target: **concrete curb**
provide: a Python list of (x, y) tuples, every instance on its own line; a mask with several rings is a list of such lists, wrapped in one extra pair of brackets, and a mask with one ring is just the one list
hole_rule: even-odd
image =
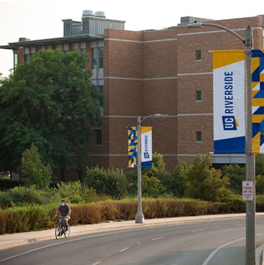
[[(142, 227), (160, 226), (178, 223), (187, 223), (201, 221), (219, 220), (223, 219), (238, 218), (242, 218), (246, 216), (246, 214), (231, 214), (227, 215), (210, 215), (202, 216), (180, 217), (173, 218), (153, 219), (148, 219), (142, 224), (137, 224), (133, 221), (116, 222), (108, 223), (104, 223), (93, 225), (73, 226), (71, 230), (71, 236), (90, 234), (100, 232), (129, 229), (136, 229)], [(53, 239), (55, 240), (54, 229), (35, 232), (21, 233), (4, 235), (0, 235), (0, 250), (1, 250), (21, 245), (23, 245), (41, 241)], [(23, 238), (23, 235), (29, 236), (39, 232), (49, 234), (47, 235), (33, 237)], [(264, 216), (264, 213), (257, 213), (256, 216)], [(74, 229), (84, 228), (83, 230), (73, 231)], [(3, 243), (9, 240), (13, 242)], [(262, 253), (260, 251), (256, 253)], [(19, 239), (20, 235), (22, 238)], [(264, 250), (264, 244), (263, 247)]]

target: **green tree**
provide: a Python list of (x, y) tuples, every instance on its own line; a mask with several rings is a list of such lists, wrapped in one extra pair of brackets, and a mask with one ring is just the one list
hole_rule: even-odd
[(246, 172), (245, 167), (240, 167), (239, 165), (235, 164), (230, 164), (232, 165), (227, 165), (222, 168), (222, 175), (228, 177), (230, 183), (228, 187), (233, 193), (240, 194), (242, 193), (242, 181), (245, 181), (246, 179)]
[(44, 189), (48, 188), (51, 181), (52, 175), (52, 171), (50, 165), (45, 166), (41, 161), (40, 155), (38, 152), (38, 148), (33, 144), (32, 144), (30, 149), (25, 150), (22, 155), (22, 164), (21, 168), (22, 172), (25, 177), (25, 183), (30, 186), (30, 185), (34, 185), (38, 188), (40, 189)]
[(0, 168), (4, 169), (15, 170), (20, 166), (22, 152), (30, 147), (33, 142), (37, 146), (43, 161), (54, 167), (62, 168), (73, 167), (79, 164), (87, 164), (87, 151), (85, 145), (89, 139), (93, 137), (92, 126), (100, 121), (100, 104), (102, 97), (98, 89), (90, 83), (91, 73), (84, 70), (88, 60), (86, 54), (78, 51), (66, 53), (58, 51), (42, 51), (31, 57), (30, 62), (24, 65), (19, 65), (13, 75), (0, 81)]
[(170, 192), (170, 188), (172, 181), (172, 177), (170, 173), (166, 171), (166, 165), (162, 155), (156, 152), (153, 154), (152, 161), (152, 167), (150, 168), (143, 168), (142, 171), (142, 175), (148, 176), (150, 179), (150, 177), (154, 177), (158, 179), (168, 192), (169, 190)]
[(255, 158), (255, 165), (256, 175), (264, 175), (264, 155), (262, 154), (257, 154)]
[(169, 191), (176, 196), (181, 198), (182, 196), (183, 198), (187, 190), (188, 182), (187, 174), (189, 166), (184, 162), (179, 162), (175, 168), (173, 173)]
[(209, 155), (203, 156), (199, 154), (194, 159), (187, 172), (188, 184), (186, 194), (187, 196), (192, 198), (210, 201), (220, 201), (226, 197), (228, 193), (226, 187), (228, 184), (228, 177), (221, 178), (221, 171), (216, 169), (212, 168), (212, 160)]
[(110, 196), (114, 199), (120, 199), (126, 196), (127, 194), (127, 183), (126, 178), (122, 170), (118, 169), (108, 169), (107, 171), (98, 167), (94, 167), (96, 168), (88, 168), (86, 173), (86, 177), (84, 178), (84, 182), (88, 187), (93, 189), (95, 190), (97, 194)]

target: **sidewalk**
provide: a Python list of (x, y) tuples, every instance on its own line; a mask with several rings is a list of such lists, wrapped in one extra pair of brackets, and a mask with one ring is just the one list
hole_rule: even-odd
[[(211, 215), (203, 216), (181, 217), (172, 218), (152, 219), (148, 219), (142, 224), (135, 224), (135, 221), (112, 222), (89, 225), (85, 225), (71, 226), (71, 236), (98, 232), (105, 231), (117, 230), (122, 229), (131, 229), (140, 227), (155, 226), (175, 223), (190, 222), (206, 220), (226, 219), (227, 218), (245, 217), (245, 214), (230, 214), (228, 215)], [(54, 239), (55, 241), (55, 229), (49, 229), (49, 230), (29, 232), (10, 234), (0, 235), (0, 250), (16, 246), (35, 242), (43, 240)], [(256, 216), (264, 216), (264, 213), (257, 213)]]

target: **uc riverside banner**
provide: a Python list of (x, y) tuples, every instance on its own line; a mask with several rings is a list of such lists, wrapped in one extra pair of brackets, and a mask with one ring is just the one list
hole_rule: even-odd
[(252, 50), (252, 127), (252, 136), (253, 134), (252, 143), (252, 152), (256, 154), (264, 153), (264, 50)]
[[(144, 167), (152, 167), (152, 127), (147, 127), (143, 126), (142, 128), (141, 126), (141, 166)], [(138, 164), (138, 136), (137, 127), (128, 127), (128, 167), (131, 168), (136, 168)]]
[(145, 127), (141, 127), (141, 166), (144, 167), (152, 167), (152, 127), (147, 127), (143, 126)]
[(245, 65), (245, 51), (214, 51), (213, 56), (213, 85), (214, 101), (213, 99), (214, 107), (214, 153), (245, 153), (245, 101), (244, 97), (245, 91), (244, 87), (245, 85), (244, 75), (245, 73), (244, 69)]

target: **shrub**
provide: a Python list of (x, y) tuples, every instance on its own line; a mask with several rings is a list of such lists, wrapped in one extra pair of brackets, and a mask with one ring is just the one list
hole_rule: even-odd
[(25, 150), (22, 155), (22, 162), (21, 169), (24, 175), (26, 176), (25, 181), (27, 185), (36, 185), (39, 189), (43, 189), (48, 188), (51, 181), (52, 175), (52, 171), (50, 165), (45, 166), (41, 161), (40, 155), (37, 148), (34, 144), (32, 144), (30, 149)]
[(43, 204), (47, 203), (46, 196), (46, 192), (37, 190), (33, 187), (17, 187), (15, 188), (14, 188), (4, 192), (0, 192), (0, 206), (4, 209), (9, 207), (20, 206), (27, 204), (33, 205), (38, 204)]
[(228, 196), (228, 192), (226, 188), (228, 184), (228, 179), (225, 177), (221, 179), (221, 171), (216, 169), (212, 168), (212, 159), (207, 155), (205, 156), (199, 155), (195, 157), (187, 172), (188, 184), (186, 193), (187, 197), (208, 201), (220, 201)]
[(100, 167), (97, 167), (90, 169), (88, 167), (86, 176), (84, 182), (88, 187), (94, 189), (98, 194), (103, 195), (111, 196), (114, 199), (120, 199), (125, 197), (127, 193), (126, 186), (126, 178), (122, 170), (116, 169), (109, 169), (106, 171), (103, 169), (98, 168)]
[(162, 155), (156, 152), (153, 154), (152, 163), (152, 167), (150, 168), (143, 168), (142, 171), (142, 175), (144, 175), (150, 177), (154, 177), (158, 179), (161, 183), (164, 188), (168, 191), (170, 190), (170, 187), (172, 183), (172, 177), (170, 173), (166, 171), (166, 165), (165, 163)]
[(153, 176), (151, 177), (144, 175), (143, 174), (142, 179), (143, 184), (142, 189), (142, 195), (145, 197), (157, 198), (164, 193), (165, 189), (166, 188), (162, 185), (160, 180)]

